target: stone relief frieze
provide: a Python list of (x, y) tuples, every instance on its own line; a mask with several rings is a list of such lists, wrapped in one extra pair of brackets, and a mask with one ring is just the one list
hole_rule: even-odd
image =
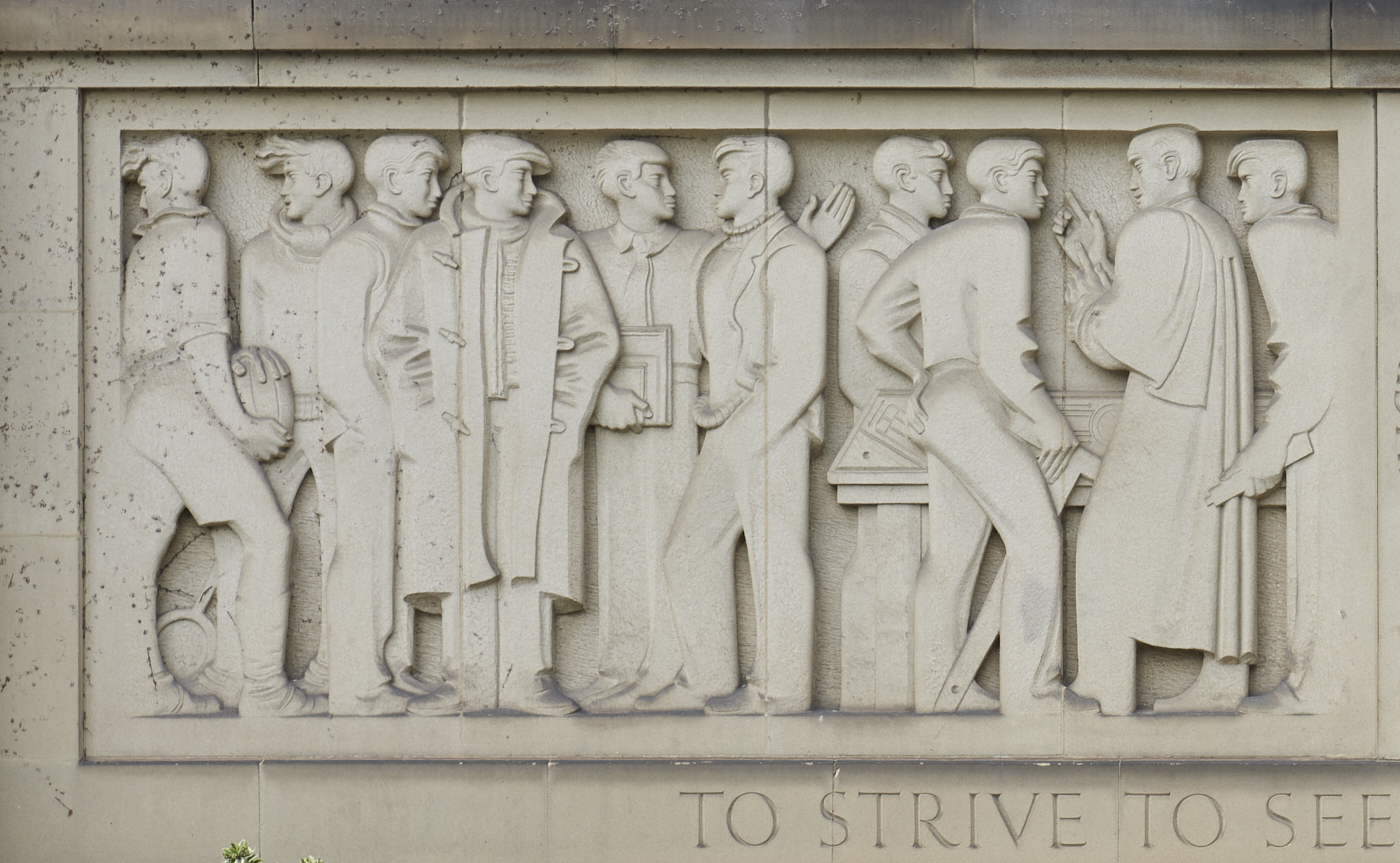
[[(120, 566), (158, 614), (120, 671), (129, 716), (382, 716), (634, 714), (641, 724), (673, 715), (860, 713), (1023, 717), (1218, 713), (1316, 715), (1336, 709), (1349, 632), (1334, 600), (1340, 461), (1365, 431), (1351, 411), (1360, 356), (1348, 343), (1368, 296), (1347, 265), (1341, 222), (1310, 194), (1310, 163), (1337, 170), (1326, 136), (1217, 135), (1208, 144), (1189, 126), (1160, 126), (1123, 139), (1127, 151), (1035, 133), (884, 135), (870, 141), (863, 163), (820, 159), (810, 136), (585, 137), (496, 134), (325, 134), (141, 137), (126, 142), (121, 171), (141, 197), (121, 291), (121, 429), (111, 479), (123, 492), (95, 499), (128, 555)], [(219, 191), (239, 212), (237, 246), (205, 188), (234, 164), (242, 180)]]

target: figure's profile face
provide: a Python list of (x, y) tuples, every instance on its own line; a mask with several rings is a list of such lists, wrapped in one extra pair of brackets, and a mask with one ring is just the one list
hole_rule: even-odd
[(434, 213), (437, 205), (442, 196), (436, 161), (430, 158), (421, 158), (407, 172), (399, 174), (397, 180), (402, 191), (400, 197), (401, 209), (417, 218), (428, 218)]
[(723, 184), (722, 189), (716, 202), (716, 213), (722, 219), (733, 219), (741, 212), (749, 199), (749, 180), (752, 173), (749, 169), (748, 160), (743, 153), (728, 153), (719, 160), (718, 167)]
[(1135, 142), (1128, 150), (1128, 158), (1131, 169), (1129, 188), (1140, 210), (1165, 203), (1173, 194), (1172, 178), (1168, 176), (1166, 163), (1151, 153), (1146, 152)]
[(534, 199), (538, 191), (533, 181), (533, 165), (524, 159), (512, 159), (507, 161), (496, 177), (495, 192), (487, 192), (504, 211), (516, 216), (526, 216), (530, 214)]
[(632, 199), (637, 207), (647, 215), (660, 221), (668, 221), (674, 217), (676, 204), (676, 191), (670, 180), (668, 169), (664, 165), (652, 164), (643, 164), (641, 170), (641, 176), (631, 181)]
[(932, 218), (944, 218), (948, 214), (953, 196), (953, 189), (948, 176), (948, 167), (945, 159), (934, 157), (927, 157), (917, 160), (911, 179), (915, 187), (914, 192), (919, 202)]
[(1237, 170), (1240, 186), (1237, 198), (1243, 220), (1247, 224), (1253, 224), (1269, 215), (1277, 207), (1277, 200), (1273, 194), (1273, 181), (1260, 161), (1253, 159), (1247, 159), (1239, 164)]
[(1025, 162), (1018, 174), (1006, 176), (1007, 188), (1004, 199), (1007, 209), (1028, 220), (1038, 219), (1042, 212), (1048, 195), (1048, 190), (1043, 181), (1043, 166), (1039, 159), (1031, 159)]
[(282, 184), (280, 190), (287, 218), (292, 221), (300, 221), (310, 213), (320, 195), (318, 178), (309, 171), (305, 160), (300, 158), (292, 158), (285, 163)]
[(165, 179), (162, 174), (162, 167), (153, 161), (147, 161), (140, 169), (138, 176), (138, 183), (142, 191), (139, 205), (150, 215), (162, 203), (166, 195), (164, 187)]

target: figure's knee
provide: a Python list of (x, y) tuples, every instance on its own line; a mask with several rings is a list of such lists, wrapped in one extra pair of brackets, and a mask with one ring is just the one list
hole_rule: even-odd
[(291, 528), (286, 518), (274, 504), (241, 514), (229, 521), (229, 526), (243, 543), (245, 555), (251, 555), (263, 558), (284, 558), (289, 555), (291, 543)]

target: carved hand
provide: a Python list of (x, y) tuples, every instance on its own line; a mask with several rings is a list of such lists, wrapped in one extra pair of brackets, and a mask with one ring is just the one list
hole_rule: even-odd
[(232, 431), (252, 456), (263, 462), (269, 462), (282, 456), (290, 445), (291, 439), (286, 429), (273, 418), (259, 418), (248, 416), (245, 421)]
[(1057, 410), (1055, 416), (1036, 424), (1036, 431), (1041, 443), (1038, 463), (1048, 483), (1053, 483), (1059, 479), (1068, 465), (1073, 452), (1078, 448), (1079, 443), (1072, 430)]
[(1265, 494), (1277, 486), (1282, 481), (1286, 451), (1286, 444), (1281, 452), (1273, 452), (1275, 447), (1268, 446), (1257, 437), (1255, 442), (1245, 449), (1222, 475), (1220, 481), (1207, 493), (1206, 502), (1211, 505), (1220, 506), (1237, 496), (1256, 498)]
[(726, 420), (733, 409), (731, 405), (713, 406), (708, 394), (698, 397), (692, 409), (692, 416), (697, 425), (707, 430), (718, 427)]
[(240, 355), (233, 364), (232, 373), (239, 377), (251, 374), (255, 376), (259, 384), (291, 377), (291, 371), (284, 361), (276, 352), (257, 346), (248, 346), (244, 354)]
[(652, 412), (647, 401), (629, 389), (617, 387), (610, 383), (605, 383), (599, 394), (594, 416), (597, 424), (612, 430), (628, 430), (639, 434), (642, 430), (644, 420), (652, 417)]
[(926, 370), (922, 370), (913, 378), (911, 393), (905, 402), (903, 412), (906, 428), (906, 433), (912, 438), (924, 432), (928, 416), (927, 412), (921, 402), (921, 395), (928, 382), (929, 378)]
[(1086, 273), (1091, 273), (1106, 286), (1113, 281), (1114, 267), (1109, 255), (1106, 229), (1098, 212), (1085, 210), (1071, 191), (1066, 193), (1067, 206), (1057, 212), (1052, 225), (1052, 231), (1063, 252), (1075, 267)]
[(815, 195), (811, 196), (797, 222), (799, 228), (809, 235), (825, 250), (829, 250), (845, 231), (853, 216), (856, 199), (854, 189), (847, 183), (837, 182), (823, 203)]

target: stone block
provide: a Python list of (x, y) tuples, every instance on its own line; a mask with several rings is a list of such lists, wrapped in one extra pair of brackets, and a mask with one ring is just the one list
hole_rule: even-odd
[(978, 3), (975, 9), (976, 48), (996, 50), (1133, 50), (1322, 51), (1331, 47), (1330, 4), (1324, 0), (1254, 0), (1230, 4), (1210, 4), (1192, 0), (1170, 0), (1158, 3), (1123, 3), (1075, 0), (1015, 0), (1003, 3)]
[(6, 682), (0, 690), (0, 715), (6, 716), (0, 758), (57, 761), (75, 761), (79, 755), (79, 599), (80, 557), (77, 537), (0, 537), (0, 642), (6, 647), (0, 665), (0, 678)]
[(81, 279), (81, 212), (79, 95), (75, 90), (7, 89), (0, 91), (0, 194), (8, 203), (0, 216), (0, 312), (77, 310)]
[(550, 842), (549, 765), (529, 762), (498, 763), (482, 762), (436, 764), (379, 762), (354, 764), (315, 764), (273, 763), (261, 770), (261, 856), (269, 860), (293, 860), (310, 854), (328, 860), (546, 860)]
[(922, 3), (905, 0), (881, 0), (874, 2), (792, 0), (758, 5), (729, 0), (698, 5), (668, 1), (653, 3), (623, 4), (615, 8), (618, 49), (654, 48), (705, 49), (777, 48), (788, 49), (887, 49), (891, 48), (966, 49), (972, 47), (972, 4), (966, 0), (936, 0)]
[(0, 441), (0, 477), (0, 533), (14, 535), (33, 534), (74, 535), (79, 531), (81, 457), (77, 438), (81, 401), (78, 374), (80, 329), (77, 312), (0, 312), (0, 402), (4, 407), (6, 433)]
[(8, 816), (0, 821), (0, 847), (31, 861), (101, 860), (127, 850), (161, 860), (218, 859), (219, 850), (234, 841), (247, 840), (256, 847), (259, 836), (259, 766), (255, 764), (152, 764), (109, 766), (80, 765), (70, 762), (0, 760), (0, 802)]
[(1335, 0), (1332, 4), (1332, 48), (1338, 52), (1355, 51), (1393, 51), (1400, 39), (1400, 10), (1390, 3), (1377, 3), (1372, 0)]
[(438, 0), (413, 4), (386, 4), (373, 1), (293, 3), (277, 0), (256, 0), (253, 7), (253, 33), (258, 50), (541, 49), (611, 49), (610, 6), (579, 0), (551, 0), (527, 4), (499, 4), (477, 0), (461, 3)]
[(253, 48), (252, 4), (233, 0), (203, 0), (173, 5), (156, 0), (129, 0), (121, 5), (119, 13), (98, 0), (54, 4), (19, 0), (0, 2), (0, 17), (7, 25), (0, 29), (0, 51), (223, 51)]

